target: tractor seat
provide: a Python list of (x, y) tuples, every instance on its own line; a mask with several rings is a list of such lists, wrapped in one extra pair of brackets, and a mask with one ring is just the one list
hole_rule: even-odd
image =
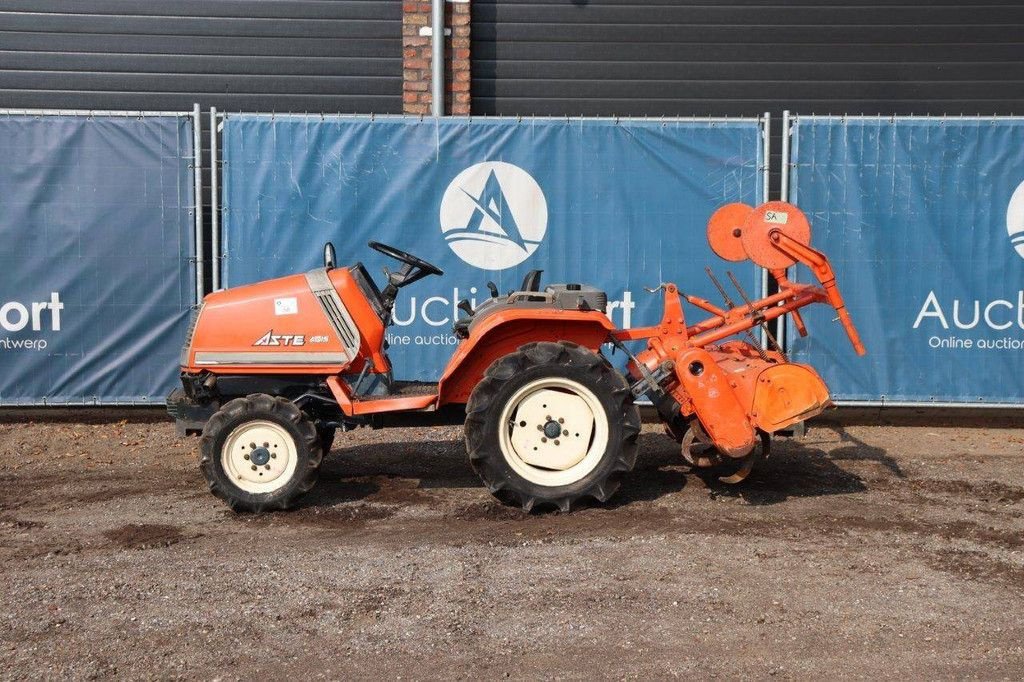
[(536, 270), (536, 269), (529, 272), (524, 279), (519, 291), (534, 292), (540, 292), (540, 281), (543, 270)]

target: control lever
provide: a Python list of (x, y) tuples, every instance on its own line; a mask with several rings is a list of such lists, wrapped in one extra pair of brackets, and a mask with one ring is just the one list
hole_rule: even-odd
[(498, 298), (499, 294), (498, 288), (492, 281), (488, 281), (486, 285), (489, 291), (492, 298)]
[(781, 252), (809, 267), (822, 286), (828, 302), (836, 311), (838, 320), (842, 325), (856, 353), (861, 356), (865, 355), (866, 351), (846, 307), (835, 281), (834, 273), (828, 260), (822, 253), (794, 239), (778, 229), (772, 229), (768, 234), (771, 244)]
[(457, 308), (465, 313), (471, 317), (474, 315), (474, 311), (468, 299), (464, 298), (457, 303)]

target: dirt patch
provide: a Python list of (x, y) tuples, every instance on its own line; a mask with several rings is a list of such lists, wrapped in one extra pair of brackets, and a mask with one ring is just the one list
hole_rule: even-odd
[(528, 515), (520, 509), (504, 505), (496, 501), (485, 501), (472, 503), (459, 508), (453, 514), (454, 518), (465, 521), (473, 521), (486, 520), (495, 521), (524, 520)]
[(419, 486), (419, 481), (406, 479), (394, 476), (377, 476), (372, 478), (371, 484), (375, 486), (376, 491), (364, 498), (368, 501), (380, 504), (405, 505), (430, 504), (432, 500), (431, 496), (424, 492)]
[(17, 530), (28, 530), (45, 528), (46, 524), (42, 522), (20, 519), (10, 515), (0, 515), (0, 528), (5, 527)]
[(1024, 567), (1008, 561), (994, 560), (984, 552), (969, 550), (943, 550), (932, 555), (929, 561), (932, 565), (941, 570), (976, 581), (991, 582), (1005, 585), (1014, 589), (1019, 589), (1024, 583)]
[(252, 524), (271, 524), (313, 526), (324, 528), (348, 528), (361, 526), (367, 522), (389, 518), (397, 512), (396, 508), (377, 504), (363, 503), (353, 503), (329, 507), (303, 507), (290, 512), (281, 512), (253, 517)]
[(0, 504), (0, 509), (16, 509), (21, 507), (58, 509), (74, 505), (82, 506), (159, 495), (181, 496), (195, 493), (197, 484), (202, 486), (200, 474), (189, 471), (184, 477), (176, 472), (170, 479), (167, 475), (152, 475), (157, 472), (143, 470), (131, 477), (103, 473), (85, 472), (74, 479), (62, 474), (24, 472), (0, 478), (0, 486), (6, 490), (5, 499)]
[(908, 483), (910, 488), (917, 491), (957, 496), (967, 495), (971, 498), (982, 502), (1015, 503), (1024, 500), (1024, 488), (993, 481), (981, 483), (955, 480), (925, 479)]
[(184, 539), (181, 527), (164, 524), (127, 524), (118, 528), (106, 531), (102, 534), (111, 542), (123, 548), (136, 550), (168, 547), (177, 543)]
[(84, 551), (85, 547), (82, 543), (74, 539), (64, 538), (40, 538), (28, 543), (17, 543), (12, 548), (10, 558), (17, 561), (42, 558), (46, 560), (64, 557), (72, 557), (80, 554)]
[(1024, 535), (1014, 530), (1007, 530), (984, 524), (962, 520), (939, 522), (914, 518), (895, 517), (891, 518), (871, 518), (860, 516), (848, 516), (836, 517), (827, 515), (808, 518), (807, 521), (824, 534), (860, 532), (877, 532), (922, 537), (930, 537), (947, 541), (962, 540), (1009, 550), (1018, 550), (1024, 547)]

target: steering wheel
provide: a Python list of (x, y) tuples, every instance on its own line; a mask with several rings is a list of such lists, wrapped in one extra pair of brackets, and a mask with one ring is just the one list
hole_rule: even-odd
[(426, 275), (444, 275), (443, 270), (432, 264), (418, 257), (389, 245), (374, 241), (369, 241), (367, 246), (385, 255), (400, 261), (408, 265), (420, 269)]

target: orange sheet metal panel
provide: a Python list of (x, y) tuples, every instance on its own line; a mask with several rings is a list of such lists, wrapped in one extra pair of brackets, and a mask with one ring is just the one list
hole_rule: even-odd
[(817, 373), (807, 365), (797, 364), (781, 364), (771, 366), (761, 372), (757, 379), (751, 415), (760, 428), (770, 433), (818, 415), (831, 404), (827, 387)]
[(756, 443), (756, 433), (726, 371), (722, 369), (708, 351), (698, 348), (691, 348), (676, 355), (675, 371), (680, 383), (690, 399), (696, 414), (709, 437), (718, 449), (732, 457), (740, 457), (749, 453)]
[(294, 275), (254, 284), (237, 287), (209, 294), (204, 300), (204, 306), (196, 327), (187, 361), (189, 371), (209, 370), (214, 372), (241, 371), (248, 373), (276, 372), (293, 365), (307, 371), (338, 372), (350, 361), (342, 344), (335, 334), (303, 275)]
[(471, 329), (471, 337), (459, 344), (446, 369), (439, 385), (440, 404), (453, 403), (465, 403), (488, 367), (497, 359), (515, 351), (524, 344), (545, 341), (571, 341), (596, 352), (607, 341), (614, 326), (605, 314), (597, 311), (580, 311), (540, 308), (518, 309), (513, 308), (488, 317), (479, 328)]
[(339, 268), (330, 271), (328, 276), (348, 314), (352, 317), (361, 340), (356, 358), (348, 351), (313, 292), (305, 275), (300, 274), (232, 288), (207, 295), (194, 333), (184, 369), (193, 372), (205, 370), (216, 373), (242, 372), (256, 374), (297, 372), (328, 375), (344, 371), (359, 372), (367, 356), (372, 359), (375, 372), (386, 372), (390, 367), (381, 349), (384, 330), (383, 323), (372, 309), (346, 269)]

